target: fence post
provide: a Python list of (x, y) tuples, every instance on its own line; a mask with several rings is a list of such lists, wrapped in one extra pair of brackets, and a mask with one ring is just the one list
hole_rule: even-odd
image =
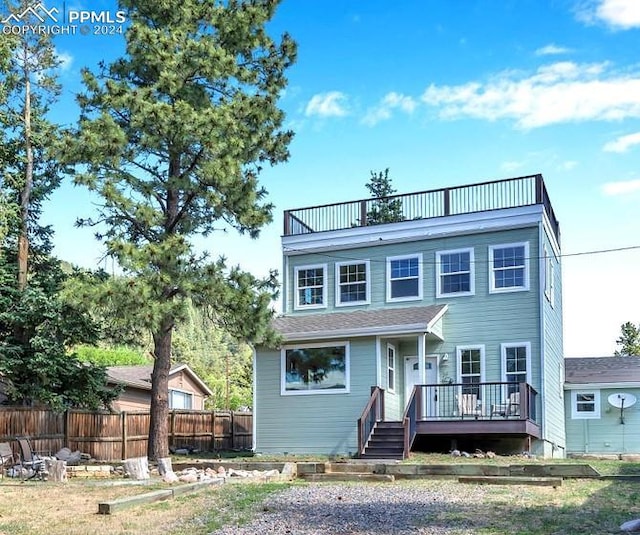
[(231, 442), (231, 449), (234, 450), (235, 448), (235, 437), (236, 433), (235, 432), (234, 411), (230, 411)]
[(211, 442), (210, 451), (215, 451), (215, 410), (211, 410)]
[(64, 436), (63, 441), (64, 447), (71, 449), (70, 442), (69, 434), (70, 422), (70, 409), (66, 409), (64, 415), (64, 424), (63, 432)]
[(122, 460), (127, 460), (127, 430), (128, 432), (127, 425), (127, 414), (124, 410), (121, 414), (121, 433), (122, 437), (121, 452)]
[(174, 408), (170, 413), (170, 425), (169, 440), (169, 444), (171, 447), (175, 447), (175, 416), (176, 412)]

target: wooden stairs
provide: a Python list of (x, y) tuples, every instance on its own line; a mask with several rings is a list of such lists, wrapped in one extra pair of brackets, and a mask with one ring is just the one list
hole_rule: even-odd
[(402, 422), (398, 421), (380, 421), (377, 422), (369, 439), (365, 446), (364, 452), (360, 456), (361, 459), (369, 460), (380, 459), (404, 459), (404, 428)]

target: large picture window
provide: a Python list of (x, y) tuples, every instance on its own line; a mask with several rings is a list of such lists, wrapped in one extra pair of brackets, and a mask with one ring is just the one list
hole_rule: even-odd
[(302, 266), (295, 268), (295, 279), (296, 283), (295, 304), (295, 308), (321, 308), (326, 307), (327, 294), (326, 275), (326, 264), (322, 265)]
[(474, 280), (474, 254), (473, 249), (460, 249), (462, 250), (441, 251), (436, 254), (437, 273), (436, 284), (436, 297), (452, 296), (473, 295), (475, 291)]
[(422, 254), (408, 255), (387, 258), (387, 300), (392, 301), (413, 300), (422, 298)]
[(527, 242), (523, 243), (508, 244), (489, 247), (490, 292), (493, 293), (529, 290), (529, 246)]
[(291, 347), (282, 349), (282, 379), (281, 390), (282, 394), (344, 393), (349, 391), (349, 347), (348, 342), (329, 346), (317, 345), (311, 345), (303, 347)]
[(364, 304), (370, 303), (369, 261), (363, 261), (361, 262), (346, 262), (336, 263), (336, 306), (342, 306)]

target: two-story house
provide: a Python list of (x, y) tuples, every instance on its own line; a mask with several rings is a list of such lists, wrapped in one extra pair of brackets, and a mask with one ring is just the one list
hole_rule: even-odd
[[(374, 199), (369, 199), (284, 211), (283, 260), (283, 315), (273, 322), (283, 339), (282, 347), (255, 349), (255, 447), (257, 452), (349, 454), (367, 457), (405, 457), (410, 449), (436, 451), (488, 449), (501, 453), (528, 451), (546, 457), (564, 455), (562, 304), (560, 268), (560, 230), (541, 175), (536, 175)], [(398, 209), (392, 221), (378, 224), (371, 216), (392, 201)]]

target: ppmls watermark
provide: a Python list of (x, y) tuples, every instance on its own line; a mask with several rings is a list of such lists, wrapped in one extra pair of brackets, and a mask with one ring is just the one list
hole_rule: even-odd
[(20, 35), (27, 34), (50, 35), (114, 35), (123, 33), (123, 26), (126, 21), (126, 15), (124, 11), (102, 11), (67, 8), (66, 3), (62, 3), (62, 10), (55, 7), (48, 8), (43, 1), (19, 11), (13, 12), (0, 21), (2, 35)]

